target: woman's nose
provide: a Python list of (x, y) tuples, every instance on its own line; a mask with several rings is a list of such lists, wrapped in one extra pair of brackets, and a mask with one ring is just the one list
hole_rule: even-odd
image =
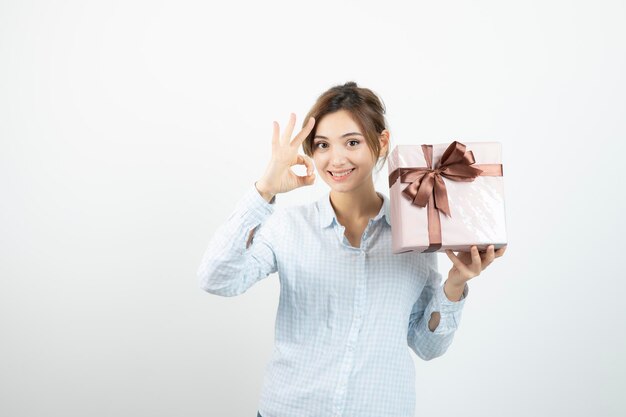
[(346, 159), (343, 150), (334, 150), (331, 157), (331, 161), (334, 165), (339, 166), (340, 166), (346, 162)]

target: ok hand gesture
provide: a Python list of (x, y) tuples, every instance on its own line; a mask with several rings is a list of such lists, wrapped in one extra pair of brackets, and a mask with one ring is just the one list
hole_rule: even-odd
[[(259, 181), (256, 182), (257, 189), (263, 193), (271, 195), (287, 192), (299, 187), (313, 184), (315, 179), (314, 169), (312, 160), (308, 156), (299, 154), (298, 151), (299, 147), (312, 130), (316, 120), (312, 116), (303, 128), (292, 140), (291, 138), (296, 118), (295, 114), (291, 112), (289, 121), (285, 130), (281, 136), (278, 123), (274, 121), (274, 128), (272, 142), (272, 155), (265, 172)], [(305, 165), (307, 170), (307, 176), (298, 176), (290, 168), (295, 165)]]

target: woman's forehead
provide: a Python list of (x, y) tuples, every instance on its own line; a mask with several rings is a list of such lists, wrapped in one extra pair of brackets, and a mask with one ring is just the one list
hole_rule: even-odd
[(341, 111), (325, 115), (317, 124), (316, 133), (314, 138), (327, 139), (342, 139), (350, 135), (354, 135), (354, 134), (363, 136), (362, 132), (359, 126), (346, 111)]

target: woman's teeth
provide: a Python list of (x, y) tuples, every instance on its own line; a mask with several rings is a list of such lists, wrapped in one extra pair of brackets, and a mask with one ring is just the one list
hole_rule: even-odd
[(341, 177), (345, 176), (354, 170), (355, 169), (351, 169), (346, 171), (340, 172), (332, 172), (331, 170), (331, 175), (334, 177)]

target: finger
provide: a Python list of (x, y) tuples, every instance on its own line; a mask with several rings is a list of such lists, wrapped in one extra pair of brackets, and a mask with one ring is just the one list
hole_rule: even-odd
[(312, 185), (315, 181), (315, 175), (313, 172), (313, 174), (306, 176), (297, 176), (297, 180), (299, 184), (299, 185), (303, 186), (304, 185)]
[(312, 130), (315, 124), (315, 119), (312, 117), (310, 117), (307, 123), (291, 142), (290, 145), (292, 146), (299, 147), (302, 143), (305, 140)]
[(482, 269), (482, 260), (479, 252), (477, 246), (475, 246), (475, 245), (471, 247), (471, 257), (472, 261), (470, 265), (469, 266), (470, 269), (478, 274)]
[(469, 269), (467, 265), (460, 260), (451, 250), (446, 250), (446, 253), (454, 265), (459, 271), (463, 276), (470, 277), (474, 276), (473, 272)]
[(500, 248), (496, 251), (495, 252), (495, 256), (496, 258), (502, 256), (506, 250), (507, 245), (506, 247), (506, 245)]
[(283, 144), (287, 144), (291, 141), (290, 140), (295, 124), (296, 117), (294, 113), (292, 113), (294, 112), (290, 113), (290, 117), (282, 137), (281, 143)]
[(312, 174), (314, 170), (312, 161), (308, 156), (299, 154), (297, 156), (296, 162), (292, 165), (305, 165), (307, 169), (307, 176), (311, 175)]
[(294, 174), (296, 177), (299, 186), (312, 185), (315, 181), (315, 173), (313, 172), (311, 163), (305, 155), (297, 155), (297, 159), (295, 165), (307, 165), (307, 175), (303, 176), (299, 176)]
[(491, 264), (495, 258), (495, 256), (494, 245), (489, 245), (485, 254), (482, 264), (482, 269), (484, 270), (487, 266)]
[(313, 160), (309, 157), (305, 155), (303, 155), (303, 159), (304, 159), (307, 170), (307, 175), (312, 175), (310, 174), (314, 173), (314, 167)]

